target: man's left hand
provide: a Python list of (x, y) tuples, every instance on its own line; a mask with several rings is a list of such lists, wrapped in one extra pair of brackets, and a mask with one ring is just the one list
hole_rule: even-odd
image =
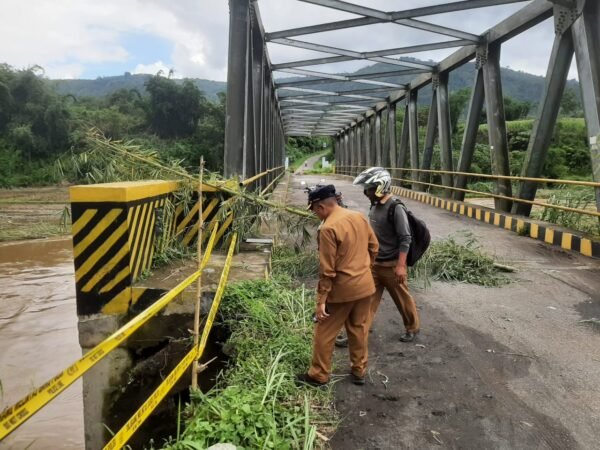
[(407, 269), (406, 265), (399, 265), (401, 266), (396, 266), (395, 271), (394, 273), (399, 284), (403, 284), (407, 282)]

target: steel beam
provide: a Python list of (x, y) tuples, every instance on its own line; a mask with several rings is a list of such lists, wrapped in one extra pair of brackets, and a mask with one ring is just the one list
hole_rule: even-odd
[[(419, 141), (418, 118), (418, 90), (411, 90), (409, 94), (409, 108), (408, 110), (409, 114), (408, 118), (409, 126), (410, 152), (410, 164), (412, 169), (419, 169)], [(413, 180), (417, 178), (417, 175), (414, 171), (411, 175)], [(412, 189), (415, 189), (419, 185), (413, 182)]]
[[(428, 170), (431, 168), (431, 164), (436, 136), (438, 120), (437, 97), (437, 89), (432, 89), (432, 98), (429, 113), (423, 154), (423, 158), (421, 164), (421, 169)], [(423, 171), (418, 178), (423, 182), (428, 182), (429, 178), (429, 174)], [(421, 191), (425, 191), (425, 185), (417, 185), (417, 190)]]
[(372, 140), (371, 123), (371, 117), (365, 117), (364, 124), (364, 144), (365, 154), (364, 158), (366, 166), (371, 166), (373, 158), (372, 155), (372, 148), (371, 144)]
[[(437, 96), (438, 130), (439, 136), (440, 154), (441, 168), (445, 171), (453, 171), (452, 150), (452, 143), (449, 102), (448, 85), (448, 81), (449, 77), (447, 72), (439, 73), (439, 84), (437, 88)], [(442, 184), (449, 187), (453, 187), (453, 179), (451, 174), (442, 174)], [(452, 192), (449, 188), (444, 191), (444, 197), (450, 197)]]
[[(457, 171), (462, 172), (470, 172), (472, 160), (475, 148), (481, 113), (483, 109), (484, 99), (484, 87), (483, 72), (481, 68), (477, 68), (474, 81), (463, 137), (460, 155), (459, 157)], [(455, 177), (455, 188), (464, 189), (467, 187), (468, 177), (459, 175)], [(456, 200), (463, 201), (466, 193), (460, 191), (456, 191), (452, 194)]]
[[(600, 55), (598, 49), (600, 49), (600, 30), (598, 25), (600, 21), (600, 6), (596, 0), (586, 0), (582, 14), (575, 22), (573, 26), (573, 34), (576, 58), (579, 75), (580, 86), (582, 90), (583, 106), (587, 129), (590, 148), (593, 177), (594, 181), (600, 182)], [(600, 211), (600, 188), (596, 192), (597, 211)]]
[[(310, 70), (300, 69), (274, 68), (273, 70), (300, 75), (306, 76), (319, 77), (325, 79), (337, 81), (345, 81), (379, 86), (383, 86), (395, 88), (402, 88), (405, 86), (399, 84), (373, 80), (368, 77), (361, 77), (332, 74)], [(289, 86), (298, 86), (299, 82), (288, 83), (282, 82), (277, 85), (278, 88)], [(308, 80), (313, 84), (320, 84), (318, 83), (314, 83), (315, 80)], [(330, 81), (331, 84), (334, 81)]]
[(389, 167), (397, 167), (397, 150), (396, 127), (396, 104), (389, 104), (388, 107), (388, 122), (387, 126), (388, 140), (388, 149)]
[[(509, 157), (501, 78), (500, 60), (501, 44), (496, 43), (488, 45), (487, 60), (483, 66), (485, 98), (488, 129), (491, 157), (492, 175), (510, 176)], [(496, 180), (496, 193), (503, 196), (512, 197), (512, 189), (510, 180)], [(495, 209), (502, 211), (509, 212), (513, 203), (509, 200), (495, 198)]]
[(250, 0), (229, 0), (230, 12), (229, 55), (227, 86), (226, 123), (224, 157), (224, 177), (238, 176), (246, 177), (246, 102), (248, 86), (247, 73), (249, 37), (249, 28), (250, 24), (249, 15)]
[[(409, 101), (407, 100), (404, 107), (404, 116), (402, 126), (401, 136), (398, 155), (397, 160), (397, 166), (400, 168), (406, 168), (407, 161), (407, 157), (409, 153), (410, 141), (410, 120), (409, 118), (410, 114)], [(403, 174), (402, 171), (396, 171), (394, 178), (402, 178)]]
[[(431, 15), (464, 10), (507, 4), (526, 1), (528, 0), (465, 0), (456, 2), (413, 9), (395, 12), (391, 12), (392, 18), (397, 20)], [(270, 33), (266, 34), (269, 39), (273, 39), (317, 33), (373, 24), (388, 21), (367, 17), (366, 18), (346, 20), (326, 23), (313, 26), (304, 27)]]
[[(538, 107), (538, 112), (531, 135), (522, 170), (522, 177), (537, 178), (541, 176), (544, 165), (558, 116), (562, 97), (566, 84), (574, 52), (573, 39), (570, 29), (563, 34), (556, 35), (548, 67), (543, 95)], [(539, 184), (531, 182), (521, 182), (518, 197), (524, 199), (534, 201)], [(531, 205), (516, 202), (513, 206), (513, 213), (529, 216), (531, 210)]]
[(390, 167), (391, 165), (390, 157), (389, 152), (389, 144), (388, 121), (388, 116), (389, 112), (388, 112), (387, 108), (382, 111), (382, 143), (383, 141), (382, 150), (382, 167)]
[(275, 65), (273, 70), (311, 77), (304, 79), (288, 81), (277, 81), (276, 84), (278, 88), (290, 86), (298, 86), (316, 84), (330, 84), (336, 82), (330, 80), (343, 81), (351, 81), (355, 82), (360, 79), (371, 79), (411, 75), (426, 73), (430, 73), (430, 70), (413, 69), (403, 70), (398, 70), (352, 75), (329, 74), (321, 72), (302, 69), (289, 69), (283, 68), (277, 69)]
[(381, 166), (383, 163), (382, 147), (381, 136), (381, 110), (375, 114), (375, 157), (377, 166)]

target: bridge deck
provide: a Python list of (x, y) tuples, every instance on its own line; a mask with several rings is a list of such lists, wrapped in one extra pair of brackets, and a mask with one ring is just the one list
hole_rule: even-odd
[[(379, 311), (370, 340), (370, 380), (363, 389), (343, 380), (336, 385), (337, 406), (345, 420), (332, 442), (334, 448), (439, 448), (439, 440), (448, 448), (595, 448), (598, 443), (597, 425), (600, 419), (600, 328), (579, 322), (584, 319), (600, 318), (600, 263), (470, 219), (416, 202), (407, 201), (409, 208), (426, 221), (435, 239), (442, 239), (459, 231), (468, 231), (478, 239), (484, 250), (518, 269), (510, 285), (498, 288), (436, 282), (427, 290), (412, 289), (422, 316), (422, 331), (418, 345), (400, 343), (401, 319), (387, 294)], [(326, 177), (341, 190), (350, 208), (366, 212), (369, 207), (361, 191), (346, 180)], [(322, 176), (296, 176), (292, 181), (291, 203), (306, 203), (300, 180), (314, 185)], [(346, 353), (338, 351), (337, 374), (347, 371)], [(390, 378), (385, 389), (381, 373)]]

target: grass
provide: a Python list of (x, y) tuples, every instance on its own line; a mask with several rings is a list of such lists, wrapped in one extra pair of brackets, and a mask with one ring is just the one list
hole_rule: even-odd
[(317, 276), (319, 263), (318, 259), (318, 255), (316, 251), (306, 251), (285, 246), (278, 246), (273, 249), (273, 275), (285, 275), (295, 279), (304, 279)]
[(245, 281), (228, 287), (222, 306), (223, 323), (232, 332), (227, 347), (232, 356), (229, 366), (221, 376), (216, 387), (207, 393), (193, 392), (191, 402), (186, 411), (187, 417), (185, 430), (178, 439), (171, 442), (164, 448), (172, 450), (203, 449), (220, 442), (232, 443), (239, 449), (271, 448), (280, 449), (310, 449), (324, 447), (323, 443), (317, 439), (317, 426), (322, 434), (328, 434), (333, 427), (335, 417), (330, 407), (333, 393), (329, 390), (316, 390), (309, 388), (299, 388), (294, 385), (294, 375), (305, 371), (310, 360), (312, 343), (312, 315), (314, 302), (302, 287), (294, 288), (289, 277), (278, 276), (270, 280)]
[[(416, 283), (425, 287), (429, 285), (431, 281), (462, 282), (460, 283), (474, 284), (489, 287), (497, 287), (507, 284), (510, 280), (499, 271), (493, 258), (482, 251), (476, 239), (469, 234), (461, 236), (457, 235), (441, 241), (433, 241), (428, 251), (410, 272), (411, 279)], [(458, 238), (465, 242), (458, 242)]]

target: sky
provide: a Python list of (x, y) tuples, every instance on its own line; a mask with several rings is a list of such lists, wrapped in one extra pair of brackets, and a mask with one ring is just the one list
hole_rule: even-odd
[[(2, 13), (0, 17), (0, 61), (17, 68), (40, 64), (49, 78), (93, 78), (121, 74), (125, 72), (154, 74), (160, 70), (167, 72), (172, 69), (176, 78), (189, 77), (226, 81), (229, 11), (228, 0), (2, 0)], [(380, 24), (371, 26), (296, 37), (300, 39), (357, 51), (365, 51), (399, 47), (421, 43), (445, 41), (451, 38), (392, 24)], [(545, 75), (554, 36), (552, 19), (503, 44), (501, 65), (539, 75)], [(357, 18), (358, 16), (294, 0), (257, 0), (266, 31), (274, 31), (338, 20)], [(426, 17), (420, 19), (478, 34), (517, 11), (529, 2), (514, 4)], [(453, 0), (349, 0), (354, 3), (386, 11), (394, 11), (449, 2)], [(331, 55), (274, 44), (267, 44), (272, 63), (278, 63)], [(327, 72), (350, 72), (369, 64), (361, 61), (305, 68)], [(455, 50), (450, 49), (409, 55), (423, 59), (439, 61)], [(574, 64), (569, 77), (576, 78), (576, 72)]]

